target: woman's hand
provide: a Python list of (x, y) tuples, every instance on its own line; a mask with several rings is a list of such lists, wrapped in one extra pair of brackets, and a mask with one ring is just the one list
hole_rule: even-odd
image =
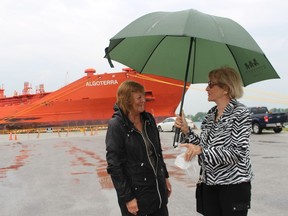
[(188, 134), (189, 130), (188, 124), (185, 118), (184, 110), (183, 112), (182, 110), (182, 114), (181, 116), (177, 115), (176, 114), (176, 119), (174, 125), (175, 126), (178, 128), (180, 128), (181, 132), (185, 134), (186, 135)]
[(137, 201), (135, 197), (134, 199), (133, 199), (130, 201), (126, 203), (126, 206), (129, 212), (134, 215), (137, 215), (138, 210), (139, 212)]
[(202, 153), (202, 148), (198, 145), (186, 143), (185, 144), (181, 144), (180, 147), (184, 147), (188, 148), (186, 150), (184, 159), (187, 161), (191, 161), (193, 157)]
[(168, 178), (166, 178), (166, 184), (168, 196), (169, 198), (172, 192), (172, 187)]

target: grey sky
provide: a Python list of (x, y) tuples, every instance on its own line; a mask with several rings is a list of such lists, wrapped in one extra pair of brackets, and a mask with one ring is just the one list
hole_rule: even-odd
[[(281, 0), (243, 0), (239, 1), (225, 0), (180, 0), (176, 1), (156, 0), (148, 0), (144, 1), (130, 0), (119, 1), (113, 0), (48, 0), (44, 1), (34, 0), (0, 0), (0, 26), (1, 30), (0, 39), (0, 84), (4, 86), (6, 96), (12, 96), (15, 90), (20, 93), (23, 88), (23, 84), (26, 80), (31, 83), (34, 91), (36, 86), (43, 83), (46, 91), (53, 91), (83, 76), (85, 68), (92, 67), (99, 73), (114, 71), (119, 71), (125, 66), (115, 63), (115, 68), (111, 69), (104, 56), (104, 49), (109, 43), (109, 39), (129, 23), (141, 16), (148, 13), (158, 11), (176, 11), (192, 8), (208, 14), (230, 18), (242, 25), (254, 38), (262, 49), (282, 79), (265, 81), (245, 87), (245, 95), (241, 101), (249, 106), (266, 105), (270, 108), (288, 108), (287, 56), (288, 44), (287, 38), (288, 32), (288, 2)], [(191, 87), (186, 96), (184, 108), (186, 114), (194, 114), (200, 111), (206, 111), (215, 104), (207, 102), (207, 95), (205, 91), (205, 85), (198, 84)]]

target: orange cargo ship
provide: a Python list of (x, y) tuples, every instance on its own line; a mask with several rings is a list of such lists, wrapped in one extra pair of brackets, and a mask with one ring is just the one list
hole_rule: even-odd
[(116, 91), (120, 83), (128, 79), (134, 80), (144, 85), (146, 92), (146, 110), (152, 113), (158, 122), (166, 117), (175, 115), (175, 111), (181, 99), (183, 86), (183, 82), (173, 79), (152, 75), (143, 75), (131, 69), (126, 68), (121, 72), (99, 74), (95, 74), (95, 70), (91, 68), (84, 71), (87, 75), (53, 92), (45, 92), (43, 84), (33, 95), (29, 91), (29, 85), (25, 82), (23, 91), (21, 95), (15, 95), (12, 97), (5, 97), (4, 92), (4, 88), (0, 89), (0, 129), (7, 129), (32, 128), (59, 126), (64, 127), (86, 126), (104, 124), (110, 119), (113, 113), (113, 108), (116, 98)]

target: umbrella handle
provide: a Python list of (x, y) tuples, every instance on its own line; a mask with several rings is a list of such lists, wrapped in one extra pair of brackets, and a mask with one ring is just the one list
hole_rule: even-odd
[(174, 148), (178, 147), (178, 144), (180, 140), (179, 134), (180, 136), (180, 128), (176, 128), (174, 137), (173, 146)]
[[(176, 126), (175, 133), (173, 143), (173, 147), (176, 148), (177, 148), (180, 141), (180, 135), (181, 129), (177, 127)], [(184, 91), (182, 97), (180, 108), (179, 116), (182, 116), (182, 112), (183, 104), (184, 100), (185, 92), (186, 85), (185, 84)]]

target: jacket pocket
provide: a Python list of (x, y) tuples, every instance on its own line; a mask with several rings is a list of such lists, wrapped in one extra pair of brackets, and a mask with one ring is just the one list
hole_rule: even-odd
[(134, 186), (133, 188), (133, 192), (137, 200), (139, 211), (137, 215), (144, 215), (149, 214), (156, 211), (159, 207), (160, 201), (156, 186), (152, 186), (148, 185), (150, 186)]
[(234, 203), (232, 206), (233, 211), (244, 211), (250, 209), (250, 202), (244, 202), (242, 203)]

